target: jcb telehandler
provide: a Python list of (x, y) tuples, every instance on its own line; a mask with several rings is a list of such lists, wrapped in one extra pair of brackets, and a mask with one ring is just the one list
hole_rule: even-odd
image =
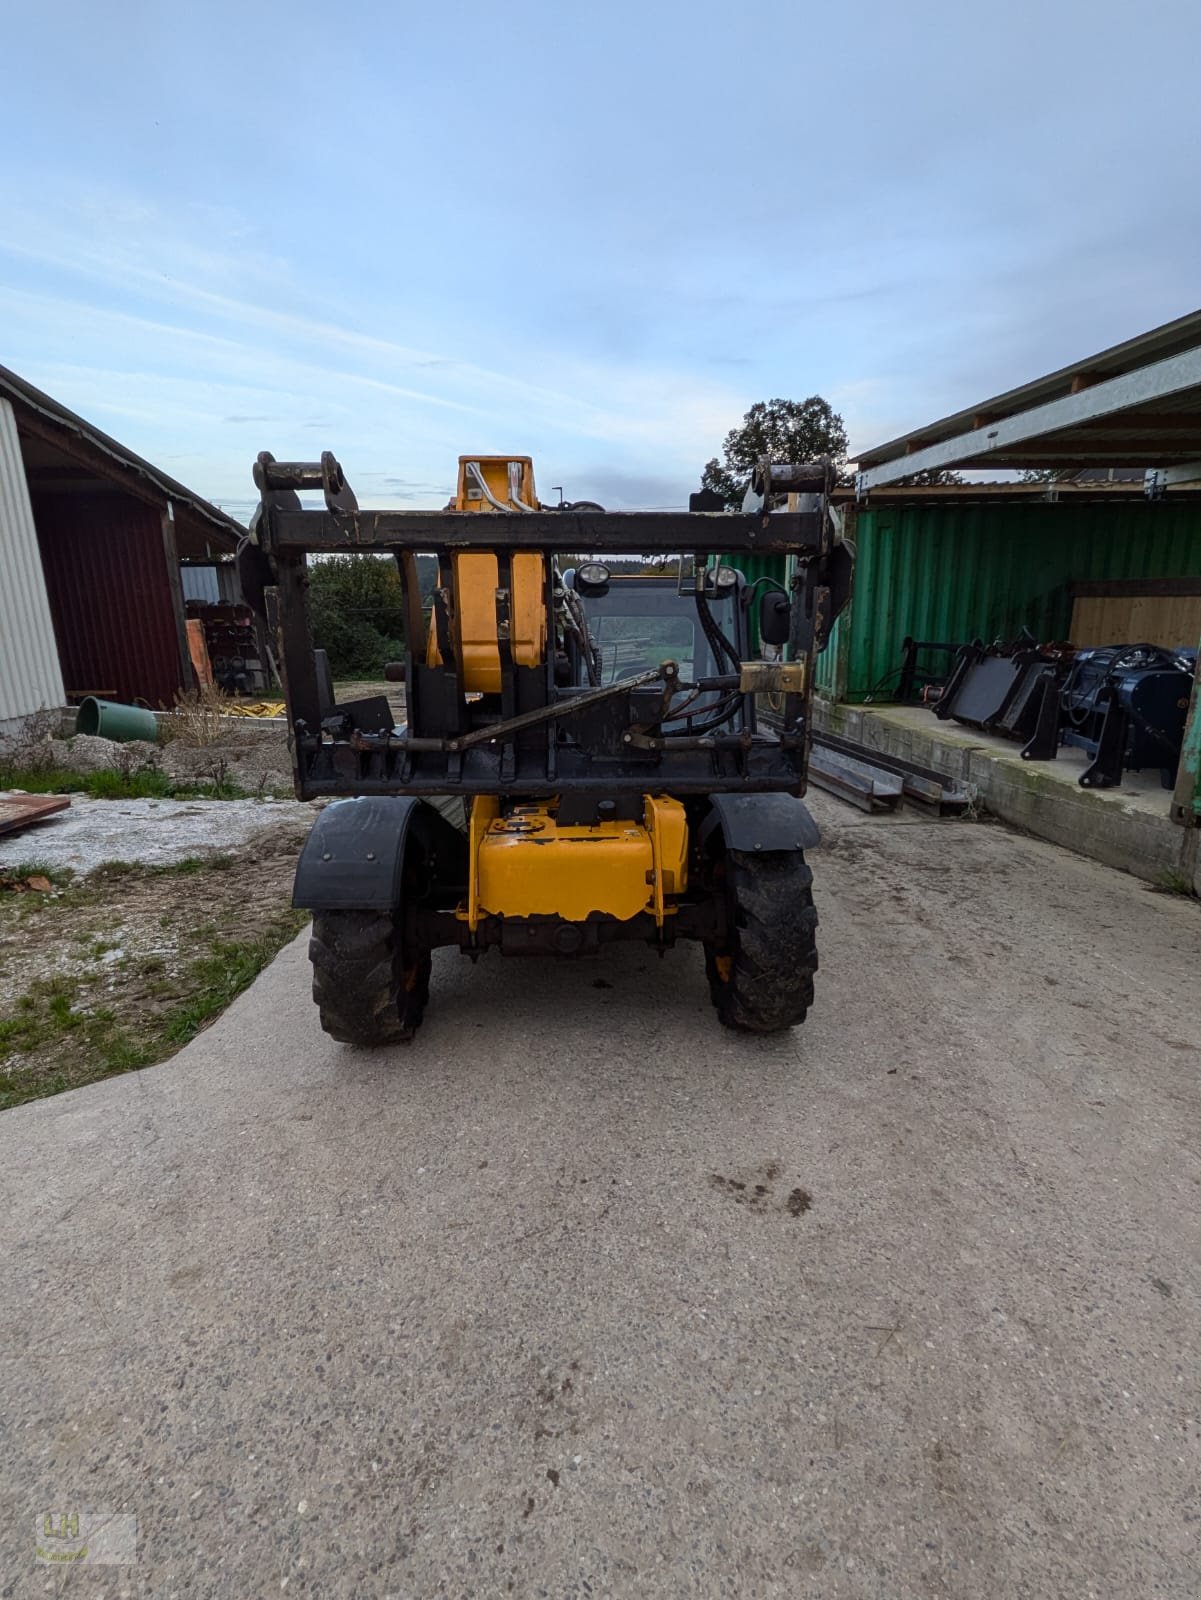
[[(455, 498), (444, 511), (361, 511), (332, 454), (313, 464), (280, 462), (264, 452), (254, 468), (262, 500), (239, 560), (244, 591), (269, 620), (279, 642), (298, 797), (337, 799), (318, 814), (298, 864), (293, 904), (312, 910), (313, 991), (324, 1029), (340, 1041), (368, 1046), (411, 1038), (429, 998), (432, 949), (452, 945), (474, 959), (493, 947), (505, 955), (576, 956), (615, 940), (642, 940), (662, 951), (684, 938), (702, 942), (712, 1000), (724, 1025), (759, 1034), (801, 1023), (813, 996), (816, 916), (804, 852), (819, 840), (804, 794), (813, 660), (850, 591), (851, 559), (829, 516), (830, 465), (760, 465), (742, 513), (728, 513), (702, 491), (686, 513), (607, 513), (594, 506), (541, 506), (529, 457), (461, 457)], [(308, 555), (338, 552), (390, 553), (399, 569), (406, 613), (404, 664), (408, 722), (398, 727), (385, 696), (337, 704), (311, 640), (306, 601)], [(747, 584), (736, 563), (741, 553), (792, 557), (787, 592), (771, 579)], [(605, 559), (632, 553), (656, 559), (661, 575), (611, 576)], [(422, 606), (416, 556), (434, 556), (438, 573), (428, 617)], [(787, 649), (773, 662), (751, 660), (752, 612), (761, 641)], [(776, 727), (761, 726), (755, 696), (783, 697)], [(304, 509), (297, 491), (321, 491), (325, 508)]]

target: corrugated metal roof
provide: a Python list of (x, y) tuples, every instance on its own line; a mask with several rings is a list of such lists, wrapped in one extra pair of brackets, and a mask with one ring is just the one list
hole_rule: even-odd
[(115, 475), (126, 475), (155, 490), (163, 500), (179, 504), (201, 521), (213, 543), (222, 548), (232, 549), (247, 530), (233, 518), (8, 369), (0, 365), (0, 395), (12, 400), (18, 409), (27, 408), (66, 433), (76, 437), (111, 460)]
[(7, 400), (0, 398), (0, 565), (4, 575), (0, 587), (0, 722), (23, 717), (41, 708), (62, 706), (64, 694), (56, 643), (13, 409)]
[[(869, 499), (871, 504), (922, 503), (1010, 502), (1033, 504), (1048, 502), (1064, 503), (1132, 501), (1141, 502), (1147, 498), (1144, 480), (1141, 474), (1137, 480), (1073, 477), (1044, 481), (1027, 482), (1010, 479), (980, 480), (954, 484), (930, 484), (910, 485), (895, 483), (873, 488), (866, 496), (851, 485), (837, 487), (830, 496), (834, 504), (854, 503)], [(1178, 491), (1173, 491), (1173, 498), (1185, 496)], [(1196, 491), (1185, 488), (1190, 497)]]
[[(1011, 390), (982, 401), (890, 441), (859, 453), (857, 459), (861, 470), (974, 430), (978, 419), (1009, 417), (1119, 376), (1173, 357), (1201, 345), (1201, 310), (1195, 311)], [(1173, 400), (1172, 411), (1186, 410), (1185, 404)], [(1201, 397), (1196, 397), (1187, 409), (1201, 408)]]

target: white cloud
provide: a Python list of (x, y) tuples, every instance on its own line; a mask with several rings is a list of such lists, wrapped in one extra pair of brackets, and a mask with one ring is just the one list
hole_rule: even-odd
[[(729, 387), (683, 372), (574, 358), (569, 352), (496, 351), (497, 367), (462, 360), (459, 354), (363, 334), (331, 321), (246, 298), (247, 291), (265, 294), (273, 276), (290, 283), (288, 269), (272, 259), (196, 246), (150, 206), (104, 201), (105, 215), (118, 214), (124, 230), (116, 242), (58, 226), (34, 229), (28, 216), (0, 250), (12, 263), (37, 265), (37, 288), (0, 285), (0, 305), (11, 333), (6, 357), (27, 377), (152, 459), (172, 460), (174, 473), (223, 504), (246, 494), (252, 457), (264, 447), (283, 457), (332, 447), (359, 481), (380, 483), (396, 474), (437, 485), (428, 503), (441, 503), (460, 451), (510, 449), (535, 454), (543, 476), (564, 477), (571, 462), (607, 446), (615, 471), (679, 479), (677, 495), (687, 494), (702, 461), (746, 403)], [(386, 486), (377, 504), (413, 497)]]

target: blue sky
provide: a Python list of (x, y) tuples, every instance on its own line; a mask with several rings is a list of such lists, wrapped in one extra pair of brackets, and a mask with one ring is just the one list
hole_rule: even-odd
[(866, 0), (821, 7), (784, 0), (514, 3), (366, 4), (64, 0), (8, 16), (0, 147), (0, 360), (222, 505), (247, 511), (254, 454), (306, 458), (332, 447), (365, 504), (441, 504), (460, 451), (533, 453), (544, 498), (555, 484), (610, 505), (681, 505), (728, 428), (755, 399), (823, 393), (843, 414), (861, 449), (1201, 304), (1201, 123), (1195, 79), (1201, 23), (1197, 0), (1010, 0), (1002, 7)]

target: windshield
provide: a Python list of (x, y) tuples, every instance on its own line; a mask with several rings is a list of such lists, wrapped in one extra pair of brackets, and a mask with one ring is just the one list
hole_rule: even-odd
[[(665, 660), (673, 660), (678, 664), (682, 681), (691, 681), (697, 672), (703, 676), (712, 675), (711, 653), (694, 617), (656, 613), (614, 615), (601, 612), (590, 617), (590, 629), (601, 656), (601, 682), (605, 685), (656, 668)], [(698, 635), (701, 648), (699, 664), (697, 660)]]
[[(676, 661), (682, 683), (720, 675), (726, 669), (717, 664), (698, 617), (694, 593), (679, 593), (676, 579), (629, 580), (617, 577), (602, 596), (581, 596), (591, 637), (600, 654), (602, 686), (658, 668), (664, 660)], [(715, 623), (736, 649), (738, 636), (735, 595), (711, 597), (710, 604)]]

